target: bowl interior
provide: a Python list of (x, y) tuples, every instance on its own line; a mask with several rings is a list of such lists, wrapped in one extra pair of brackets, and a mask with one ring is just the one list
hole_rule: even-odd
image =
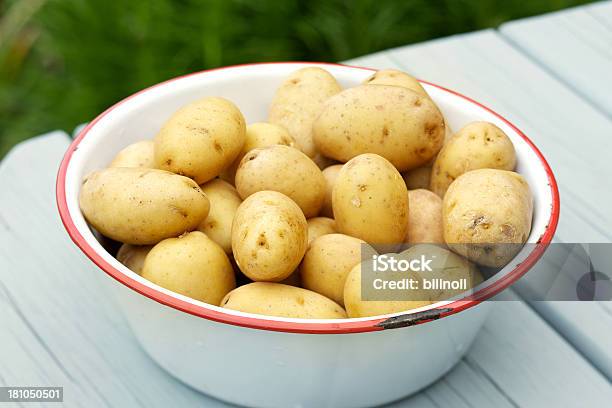
[[(101, 258), (118, 272), (154, 290), (197, 306), (232, 314), (250, 316), (243, 313), (230, 311), (202, 303), (164, 289), (153, 284), (127, 269), (102, 247), (89, 228), (79, 208), (78, 195), (82, 179), (89, 172), (106, 167), (120, 149), (136, 141), (153, 138), (164, 122), (180, 107), (203, 96), (219, 96), (229, 99), (239, 107), (248, 123), (266, 120), (268, 108), (275, 90), (289, 73), (304, 66), (319, 65), (333, 74), (343, 87), (354, 86), (373, 73), (369, 69), (330, 64), (294, 63), (274, 63), (231, 67), (197, 73), (165, 82), (131, 96), (108, 110), (88, 126), (76, 141), (67, 163), (64, 186), (67, 211), (74, 226), (85, 242)], [(456, 131), (469, 122), (483, 120), (496, 124), (510, 137), (516, 149), (517, 159), (517, 171), (527, 179), (534, 196), (534, 213), (532, 229), (528, 242), (538, 242), (549, 226), (554, 198), (554, 188), (545, 163), (536, 150), (514, 127), (499, 116), (465, 97), (431, 84), (423, 83), (427, 91), (439, 106), (451, 128)], [(509, 273), (528, 255), (524, 249), (507, 267), (485, 282), (480, 286), (489, 286)], [(296, 321), (292, 319), (257, 316), (262, 319), (282, 321)], [(374, 318), (348, 319), (349, 320), (366, 320)], [(432, 305), (424, 309), (436, 307)]]

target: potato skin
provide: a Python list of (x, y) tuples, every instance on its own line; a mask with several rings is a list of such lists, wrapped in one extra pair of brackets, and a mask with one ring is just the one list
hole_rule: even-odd
[(225, 295), (235, 288), (235, 277), (230, 261), (221, 247), (200, 231), (194, 231), (175, 238), (170, 238), (162, 241), (153, 247), (145, 259), (142, 276), (152, 282), (167, 289), (203, 302), (218, 306)]
[(402, 173), (402, 176), (408, 189), (410, 190), (423, 189), (430, 189), (430, 181), (432, 168), (429, 166), (423, 166), (412, 170)]
[(337, 179), (332, 198), (334, 215), (338, 232), (361, 239), (369, 243), (378, 244), (397, 244), (402, 243), (407, 233), (409, 205), (408, 200), (408, 192), (401, 176), (391, 163), (382, 157), (375, 154), (362, 154), (352, 159), (342, 167)]
[(225, 308), (249, 313), (253, 313), (279, 317), (313, 319), (339, 319), (346, 318), (346, 313), (343, 308), (331, 300), (317, 293), (304, 289), (278, 283), (262, 282), (256, 282), (239, 287), (230, 293), (221, 301), (221, 306)]
[(299, 149), (311, 158), (317, 154), (312, 138), (312, 123), (320, 113), (324, 102), (330, 97), (341, 91), (341, 87), (330, 73), (319, 67), (307, 67), (293, 72), (281, 85), (277, 90), (270, 106), (269, 115), (269, 122), (283, 126), (295, 140)]
[(142, 268), (143, 268), (145, 259), (147, 255), (153, 247), (152, 245), (146, 245), (140, 246), (128, 244), (123, 244), (119, 249), (115, 258), (129, 269), (138, 274), (142, 274)]
[(201, 186), (201, 188), (208, 198), (210, 203), (210, 210), (208, 216), (197, 228), (204, 233), (211, 239), (222, 247), (226, 253), (231, 253), (231, 235), (232, 223), (237, 209), (242, 201), (236, 189), (230, 184), (220, 179), (214, 179)]
[(409, 89), (422, 96), (429, 97), (429, 96), (417, 79), (406, 73), (398, 70), (390, 69), (383, 70), (380, 70), (362, 82), (363, 84), (376, 85), (386, 85), (403, 87)]
[(326, 185), (326, 190), (324, 202), (320, 212), (320, 215), (327, 217), (333, 218), (332, 194), (335, 183), (339, 173), (342, 168), (342, 164), (338, 164), (327, 167), (322, 172), (325, 179)]
[(362, 264), (360, 263), (352, 268), (347, 277), (344, 288), (344, 303), (348, 317), (351, 318), (375, 316), (405, 311), (422, 307), (431, 304), (425, 291), (416, 289), (409, 292), (414, 299), (400, 300), (372, 300), (366, 301), (361, 299), (361, 270)]
[(123, 149), (118, 153), (108, 167), (123, 167), (146, 168), (155, 168), (154, 155), (154, 142), (151, 140), (143, 140), (129, 145)]
[(495, 125), (487, 122), (472, 122), (463, 128), (447, 141), (438, 155), (433, 165), (430, 184), (430, 190), (443, 197), (450, 184), (458, 177), (467, 171), (485, 168), (489, 168), (505, 170), (514, 170), (516, 163), (516, 157), (514, 147), (507, 135)]
[(356, 238), (341, 234), (328, 234), (319, 237), (312, 242), (300, 266), (300, 271), (303, 287), (316, 292), (329, 298), (342, 306), (344, 305), (344, 286), (347, 275), (355, 265), (361, 263), (361, 247), (365, 242)]
[(410, 209), (409, 213), (408, 230), (406, 237), (405, 242), (412, 244), (431, 243), (440, 244), (444, 244), (442, 221), (442, 199), (432, 192), (424, 189), (408, 190), (409, 204)]
[(89, 223), (103, 235), (121, 242), (137, 245), (155, 244), (163, 239), (180, 235), (197, 227), (208, 214), (210, 206), (208, 199), (197, 184), (191, 179), (168, 172), (154, 169), (122, 168), (109, 168), (92, 173), (84, 179), (80, 192), (79, 199), (81, 210)]
[(198, 184), (202, 184), (218, 175), (233, 162), (242, 149), (245, 139), (246, 127), (243, 115), (233, 103), (225, 99), (216, 97), (207, 97), (188, 104), (176, 112), (164, 125), (155, 138), (155, 164), (157, 168), (169, 171), (189, 177), (195, 180)]
[(336, 232), (335, 221), (334, 219), (326, 217), (315, 217), (307, 220), (308, 230), (308, 244), (310, 245), (312, 241), (319, 237), (323, 235), (335, 233)]
[(318, 150), (325, 156), (344, 162), (360, 154), (367, 153), (374, 153), (386, 158), (400, 171), (406, 171), (423, 165), (432, 159), (439, 151), (443, 143), (445, 130), (444, 118), (435, 104), (428, 98), (403, 87), (383, 85), (362, 85), (357, 87), (347, 89), (329, 99), (320, 115), (313, 124), (313, 139)]
[(511, 260), (528, 238), (530, 232), (533, 212), (533, 198), (528, 184), (522, 176), (514, 172), (495, 169), (480, 169), (467, 172), (458, 177), (450, 186), (443, 199), (443, 221), (444, 239), (451, 250), (481, 265), (496, 267), (502, 266)]
[(250, 196), (241, 204), (236, 212), (232, 228), (232, 249), (236, 262), (240, 269), (246, 276), (255, 281), (271, 281), (278, 282), (288, 277), (298, 266), (308, 246), (308, 233), (306, 220), (301, 210), (289, 197), (274, 191), (261, 191)]
[(268, 147), (275, 145), (283, 145), (291, 147), (296, 147), (295, 141), (285, 128), (279, 125), (263, 122), (259, 122), (248, 125), (246, 129), (246, 135), (245, 142), (240, 152), (230, 167), (222, 172), (221, 178), (230, 183), (235, 185), (235, 175), (241, 160), (248, 152), (256, 148)]
[(302, 210), (307, 218), (314, 217), (319, 213), (325, 197), (325, 180), (321, 171), (315, 163), (303, 153), (297, 149), (281, 145), (275, 145), (268, 147), (251, 150), (241, 161), (237, 171), (235, 180), (237, 191), (243, 199), (258, 191), (277, 191), (291, 198)]

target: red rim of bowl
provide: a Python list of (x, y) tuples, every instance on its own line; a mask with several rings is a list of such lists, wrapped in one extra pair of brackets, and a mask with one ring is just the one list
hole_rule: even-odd
[[(211, 309), (185, 301), (162, 292), (131, 278), (111, 265), (90, 246), (74, 224), (68, 209), (65, 186), (67, 169), (73, 153), (92, 127), (102, 118), (128, 100), (154, 88), (183, 78), (208, 72), (246, 66), (293, 63), (338, 66), (374, 71), (375, 69), (341, 64), (304, 62), (272, 62), (235, 65), (192, 73), (165, 81), (142, 90), (126, 98), (107, 109), (87, 125), (70, 145), (62, 160), (58, 173), (56, 187), (56, 200), (61, 219), (69, 235), (76, 245), (99, 267), (113, 278), (136, 292), (162, 304), (192, 315), (218, 322), (256, 329), (295, 333), (339, 334), (369, 332), (383, 330), (388, 317), (373, 317), (368, 320), (327, 322), (293, 322), (270, 320), (263, 318), (235, 315)], [(436, 319), (451, 315), (474, 306), (500, 292), (525, 274), (540, 258), (553, 238), (558, 222), (560, 210), (560, 200), (557, 184), (552, 171), (544, 156), (527, 136), (505, 118), (487, 107), (472, 99), (454, 91), (426, 81), (420, 81), (457, 96), (490, 112), (509, 126), (524, 140), (537, 155), (546, 172), (552, 197), (551, 215), (546, 228), (534, 248), (524, 260), (506, 275), (475, 293), (468, 299), (458, 300), (448, 304), (425, 310), (424, 318), (415, 318), (409, 325), (421, 324)], [(399, 315), (409, 321), (412, 313)]]

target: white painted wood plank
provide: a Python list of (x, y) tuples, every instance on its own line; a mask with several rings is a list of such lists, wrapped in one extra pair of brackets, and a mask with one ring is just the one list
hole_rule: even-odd
[[(148, 358), (136, 343), (118, 309), (102, 289), (98, 278), (109, 279), (86, 259), (69, 240), (57, 216), (54, 201), (54, 182), (57, 165), (67, 143), (66, 135), (58, 133), (23, 143), (11, 152), (0, 165), (0, 186), (3, 196), (0, 212), (0, 302), (7, 313), (2, 314), (3, 329), (0, 333), (0, 351), (1, 383), (13, 385), (64, 385), (67, 404), (71, 406), (141, 406), (154, 407), (177, 406), (223, 406), (223, 404), (191, 390), (167, 375)], [(467, 358), (442, 380), (421, 393), (395, 404), (404, 407), (469, 406), (479, 407), (500, 406), (541, 406), (543, 402), (559, 406), (570, 405), (580, 396), (583, 407), (612, 399), (611, 391), (605, 379), (528, 307), (523, 302), (499, 302)], [(526, 372), (539, 381), (532, 384), (520, 378)], [(511, 293), (505, 293), (506, 299), (515, 299)], [(542, 355), (542, 344), (549, 350)]]
[[(531, 138), (542, 151), (554, 170), (560, 187), (562, 207), (557, 238), (565, 242), (611, 242), (612, 213), (606, 209), (612, 208), (612, 189), (607, 178), (600, 175), (609, 175), (609, 151), (612, 140), (612, 124), (604, 114), (600, 113), (493, 31), (475, 33), (442, 39), (387, 51), (387, 58), (393, 60), (398, 67), (424, 79), (432, 81), (463, 93), (484, 103), (512, 121)], [(609, 343), (612, 333), (612, 314), (604, 311), (605, 307), (597, 303), (583, 303), (577, 306), (567, 302), (535, 302), (532, 306), (608, 376), (612, 379), (612, 348)], [(530, 280), (542, 273), (557, 273), (541, 269), (547, 266), (539, 264), (521, 280), (518, 290), (528, 288)], [(361, 60), (348, 61), (359, 66)], [(612, 17), (612, 7), (605, 3), (609, 10)], [(372, 64), (373, 68), (383, 68)]]
[(574, 92), (588, 100), (597, 109), (612, 117), (612, 30), (596, 17), (597, 12), (589, 12), (586, 8), (581, 7), (511, 22), (502, 25), (499, 32), (535, 61), (539, 63), (554, 76), (558, 78), (570, 87)]

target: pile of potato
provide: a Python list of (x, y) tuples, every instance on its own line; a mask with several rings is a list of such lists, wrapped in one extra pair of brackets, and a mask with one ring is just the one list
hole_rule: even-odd
[(515, 256), (503, 243), (524, 244), (530, 232), (533, 207), (529, 186), (521, 175), (513, 172), (516, 162), (514, 147), (502, 130), (490, 123), (474, 121), (453, 135), (439, 109), (417, 80), (405, 73), (393, 70), (379, 71), (358, 86), (343, 90), (329, 72), (315, 66), (294, 71), (279, 87), (269, 109), (269, 121), (247, 125), (238, 107), (226, 99), (211, 96), (192, 102), (174, 113), (153, 139), (137, 142), (119, 152), (109, 167), (86, 176), (80, 191), (80, 207), (89, 224), (104, 236), (123, 243), (116, 258), (133, 271), (152, 282), (177, 293), (224, 308), (267, 315), (296, 318), (338, 318), (372, 316), (408, 310), (448, 298), (453, 293), (414, 293), (414, 298), (403, 301), (362, 301), (361, 296), (361, 252), (364, 245), (384, 244), (402, 251), (404, 257), (435, 256), (434, 275), (442, 277), (465, 277), (473, 287), (483, 280), (475, 264), (499, 267)]

